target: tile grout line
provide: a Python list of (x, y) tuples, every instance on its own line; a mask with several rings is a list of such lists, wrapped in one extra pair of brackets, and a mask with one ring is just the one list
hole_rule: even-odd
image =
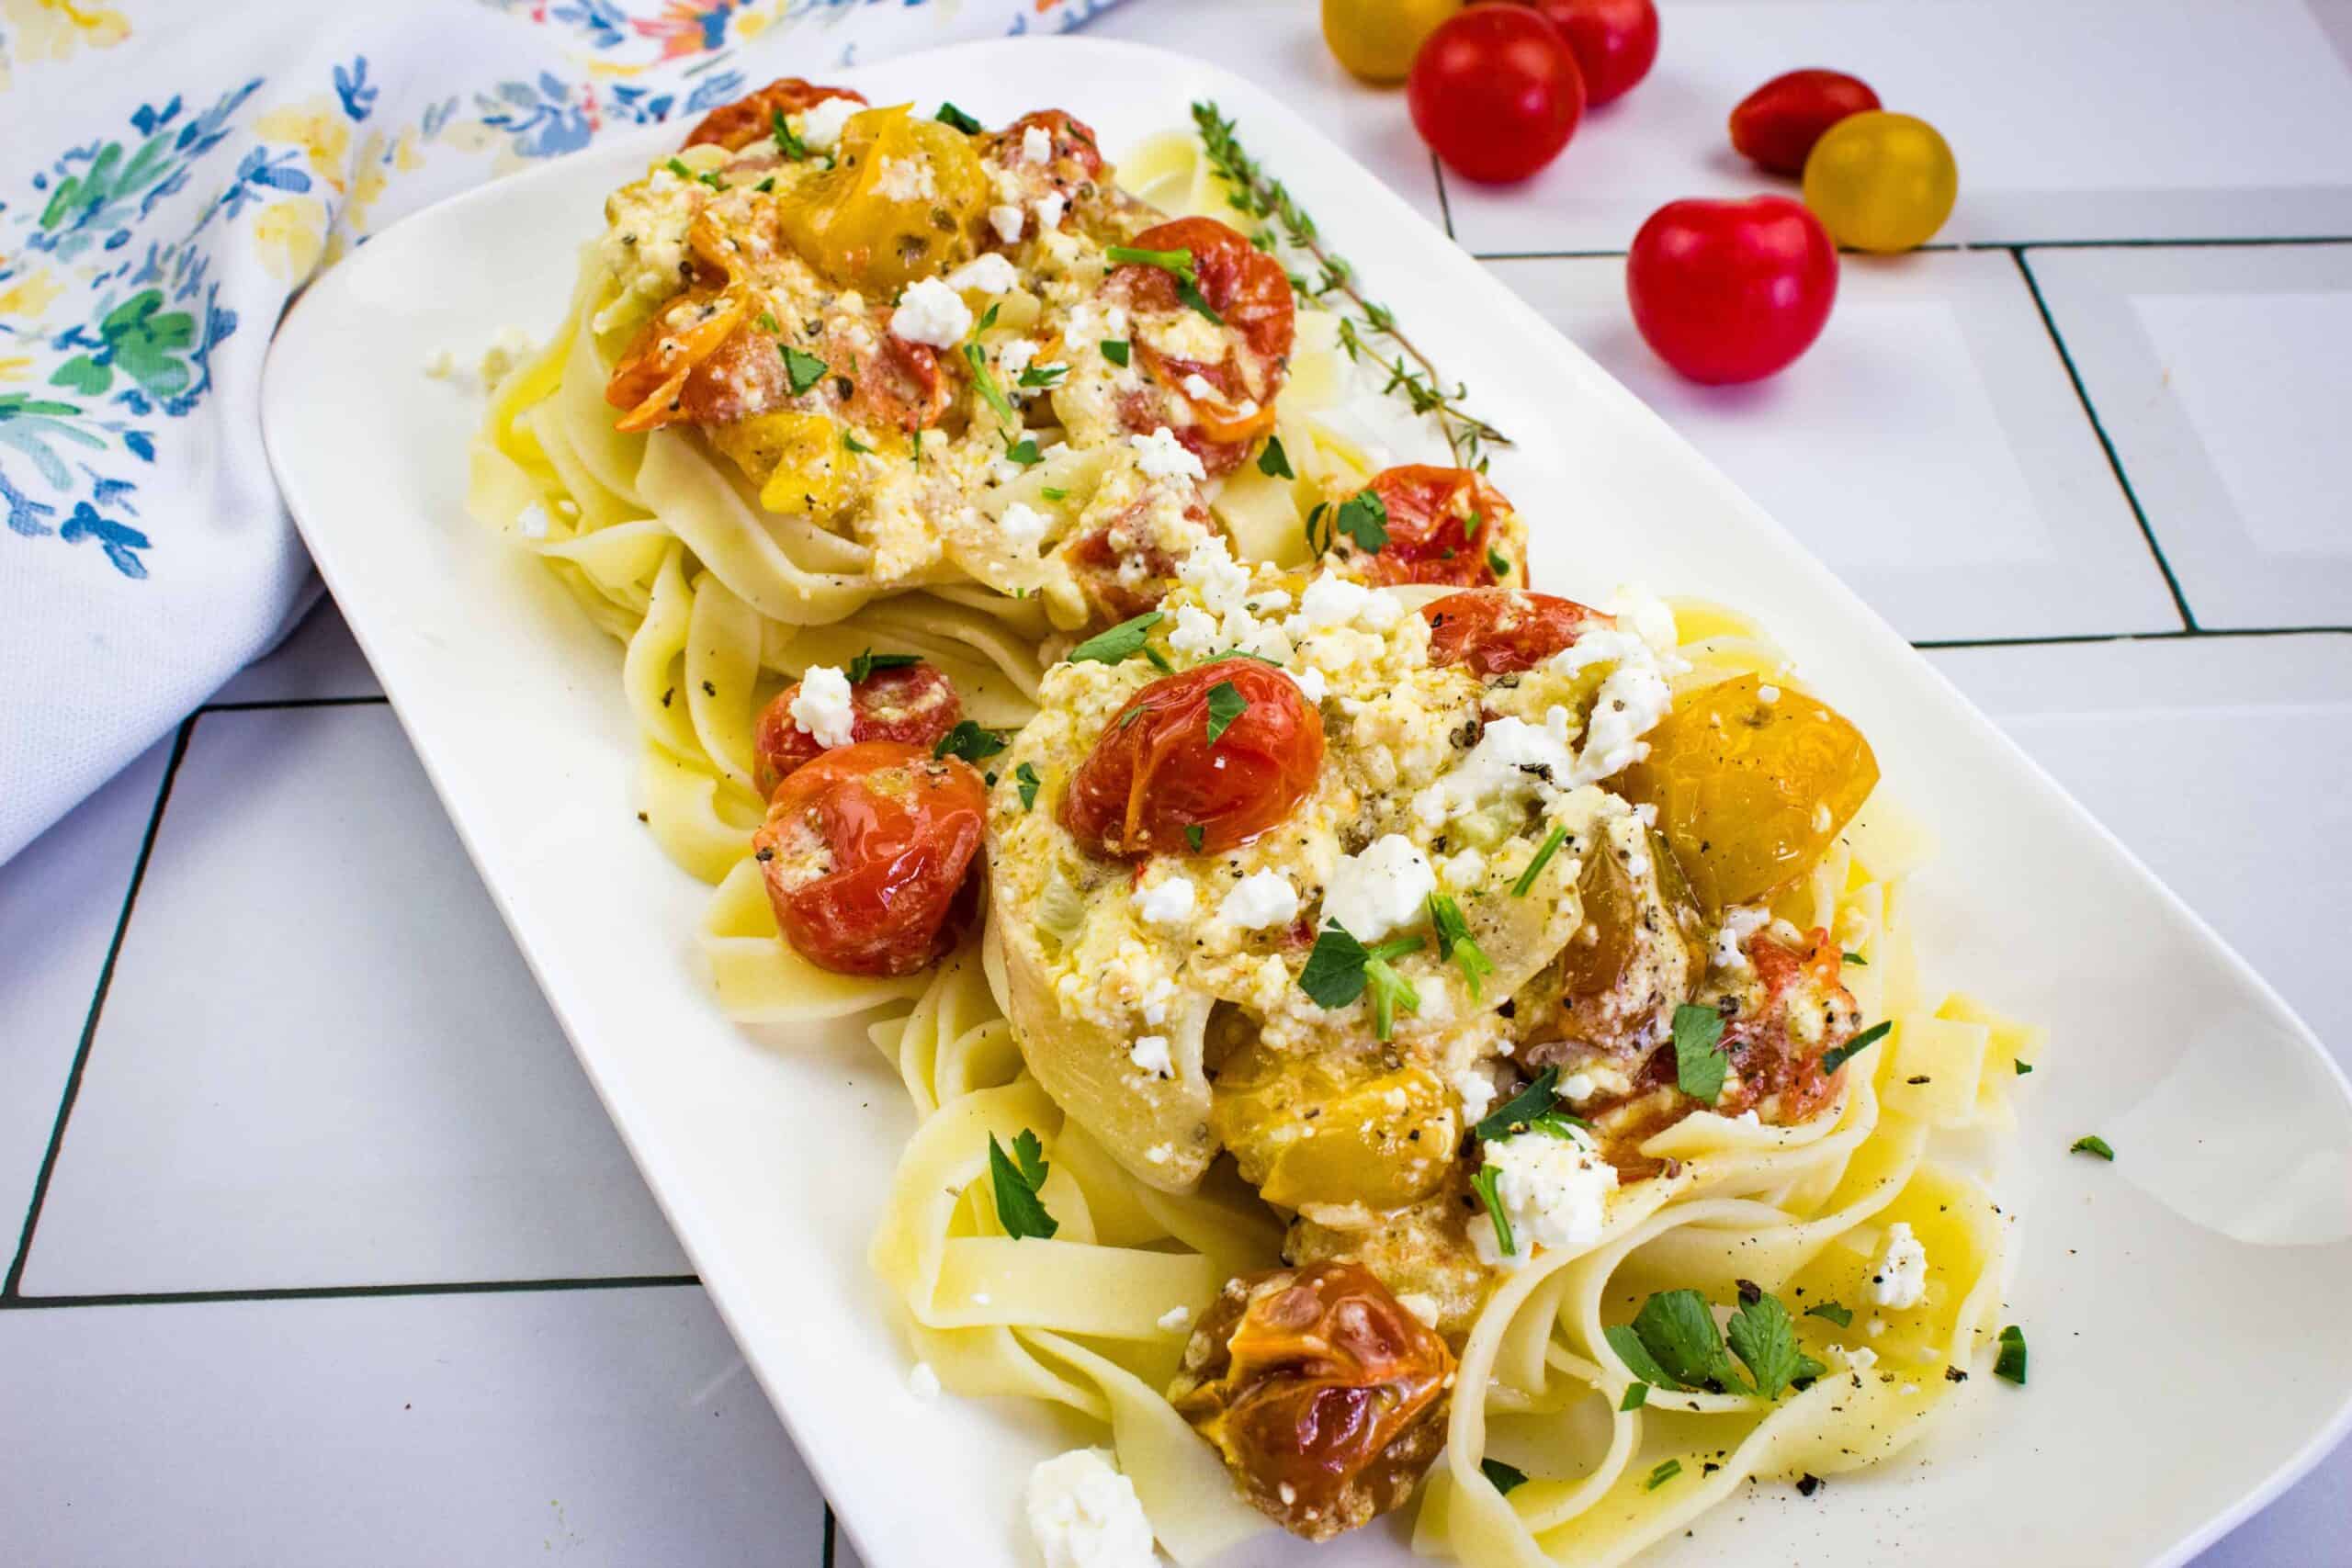
[(402, 1284), (302, 1286), (144, 1292), (110, 1292), (31, 1296), (17, 1294), (0, 1300), (0, 1313), (122, 1306), (160, 1306), (541, 1293), (699, 1286), (698, 1275), (688, 1274), (582, 1277), (508, 1280), (436, 1281)]
[(20, 1295), (20, 1286), (39, 1219), (62, 1148), (63, 1136), (80, 1089), (100, 1017), (136, 901), (153, 852), (170, 794), (200, 715), (192, 714), (179, 725), (106, 956), (99, 973), (49, 1141), (30, 1194), (19, 1239), (5, 1279), (0, 1280), (0, 1305), (12, 1305)]
[[(2201, 248), (2352, 245), (2352, 234), (2262, 237), (2182, 237), (2167, 239), (2061, 239), (1928, 243), (1904, 254), (1955, 254), (2013, 252), (2037, 248), (2061, 249)], [(1471, 252), (1475, 259), (1486, 261), (1623, 258), (1630, 253), (1625, 247), (1547, 250)], [(1840, 247), (1840, 256), (1857, 256), (1868, 254)]]
[(204, 703), (194, 711), (198, 714), (377, 705), (389, 705), (389, 698), (381, 694), (373, 695), (360, 695), (238, 700)]
[(2114, 444), (2100, 419), (2084, 378), (2074, 361), (2022, 247), (2009, 247), (2012, 259), (2027, 285), (2052, 344), (2058, 353), (2073, 387), (2163, 577), (2185, 627), (2193, 632), (2199, 629), (2177, 576), (2164, 552)]
[(828, 1501), (823, 1508), (820, 1568), (834, 1568), (835, 1559), (836, 1522), (834, 1514)]
[(2352, 635), (2352, 626), (2314, 625), (2291, 626), (2224, 628), (2188, 627), (2149, 632), (2054, 634), (2006, 637), (1915, 639), (1910, 646), (1922, 651), (1961, 649), (1993, 648), (2024, 648), (2121, 642), (2215, 641), (2234, 638), (2312, 636), (2315, 637)]

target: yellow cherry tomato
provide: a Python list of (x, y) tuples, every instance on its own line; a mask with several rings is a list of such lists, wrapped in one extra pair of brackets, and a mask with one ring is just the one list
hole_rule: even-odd
[(1914, 248), (1928, 241), (1946, 221), (1957, 198), (1957, 166), (1948, 143), (1931, 125), (1911, 115), (1869, 110), (1839, 120), (1819, 139), (1807, 159), (1803, 176), (1803, 199), (1838, 243), (1873, 253), (1897, 253)]
[(1464, 0), (1321, 0), (1322, 28), (1328, 46), (1344, 67), (1364, 82), (1384, 85), (1403, 82), (1422, 42), (1444, 20), (1461, 9)]

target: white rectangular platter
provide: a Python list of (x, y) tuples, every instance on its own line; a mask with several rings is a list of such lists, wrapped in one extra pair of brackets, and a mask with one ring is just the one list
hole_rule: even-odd
[[(2180, 1562), (2312, 1464), (2352, 1419), (2352, 1093), (2316, 1042), (2259, 978), (1860, 602), (1653, 414), (1377, 181), (1267, 93), (1203, 62), (1105, 41), (1008, 39), (840, 73), (876, 103), (955, 101), (991, 124), (1049, 105), (1091, 121), (1113, 153), (1214, 98), (1416, 337), (1519, 444), (1496, 458), (1495, 478), (1531, 522), (1535, 584), (1596, 601), (1622, 581), (1724, 601), (1763, 617), (1818, 688), (1871, 735), (1890, 790), (1934, 826), (1944, 849), (1917, 894), (1929, 983), (1965, 987), (2053, 1030), (2042, 1069), (2020, 1085), (2023, 1134), (2002, 1190), (2019, 1220), (2008, 1309), (2033, 1344), (2032, 1385), (1989, 1387), (1909, 1457), (1815, 1495), (1761, 1487), (1660, 1551), (1657, 1561), (2063, 1564)], [(633, 817), (637, 740), (617, 682), (618, 654), (536, 563), (465, 515), (465, 448), (479, 406), (421, 373), (432, 348), (485, 344), (505, 324), (549, 333), (571, 290), (576, 244), (599, 231), (603, 199), (683, 134), (672, 127), (622, 138), (424, 212), (379, 235), (310, 288), (277, 337), (264, 382), (267, 451), (298, 522), (511, 930), (714, 1298), (871, 1568), (1028, 1562), (1018, 1504), (1030, 1462), (1091, 1435), (1011, 1404), (916, 1400), (897, 1328), (865, 1264), (866, 1241), (911, 1117), (894, 1075), (848, 1023), (792, 1039), (753, 1039), (718, 1015), (689, 942), (705, 891), (666, 861)], [(1407, 1560), (1399, 1534), (1375, 1529), (1322, 1550), (1267, 1538), (1238, 1550), (1248, 1564), (1315, 1561), (1334, 1568)], [(2112, 1166), (2065, 1152), (2091, 1131), (2118, 1149)], [(2232, 825), (2214, 823), (2213, 853), (2228, 855)]]

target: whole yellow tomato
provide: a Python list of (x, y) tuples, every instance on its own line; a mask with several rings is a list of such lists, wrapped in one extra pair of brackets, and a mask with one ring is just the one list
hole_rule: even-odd
[(1803, 198), (1838, 243), (1871, 253), (1894, 253), (1913, 249), (1929, 240), (1948, 219), (1957, 197), (1957, 166), (1948, 143), (1931, 125), (1911, 115), (1870, 110), (1845, 118), (1822, 135), (1806, 160), (1803, 180)]
[(1436, 27), (1461, 9), (1464, 0), (1322, 0), (1322, 28), (1329, 48), (1347, 70), (1365, 82), (1385, 85), (1404, 81), (1422, 42)]

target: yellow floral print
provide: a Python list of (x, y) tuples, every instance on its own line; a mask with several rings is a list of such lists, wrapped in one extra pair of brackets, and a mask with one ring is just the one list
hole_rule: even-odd
[(338, 194), (345, 188), (347, 157), (350, 146), (350, 129), (336, 100), (332, 96), (321, 96), (269, 111), (255, 121), (255, 133), (268, 141), (301, 148), (313, 173)]
[(322, 258), (325, 242), (326, 209), (318, 199), (306, 196), (279, 201), (265, 209), (254, 220), (253, 232), (255, 249), (265, 266), (276, 276), (289, 283), (300, 283), (311, 276)]
[[(118, 45), (130, 35), (128, 19), (113, 7), (96, 4), (76, 4), (72, 0), (0, 0), (0, 17), (8, 24), (4, 30), (17, 62), (24, 65), (65, 61), (79, 48), (104, 49)], [(10, 86), (10, 56), (0, 51), (0, 91)]]

